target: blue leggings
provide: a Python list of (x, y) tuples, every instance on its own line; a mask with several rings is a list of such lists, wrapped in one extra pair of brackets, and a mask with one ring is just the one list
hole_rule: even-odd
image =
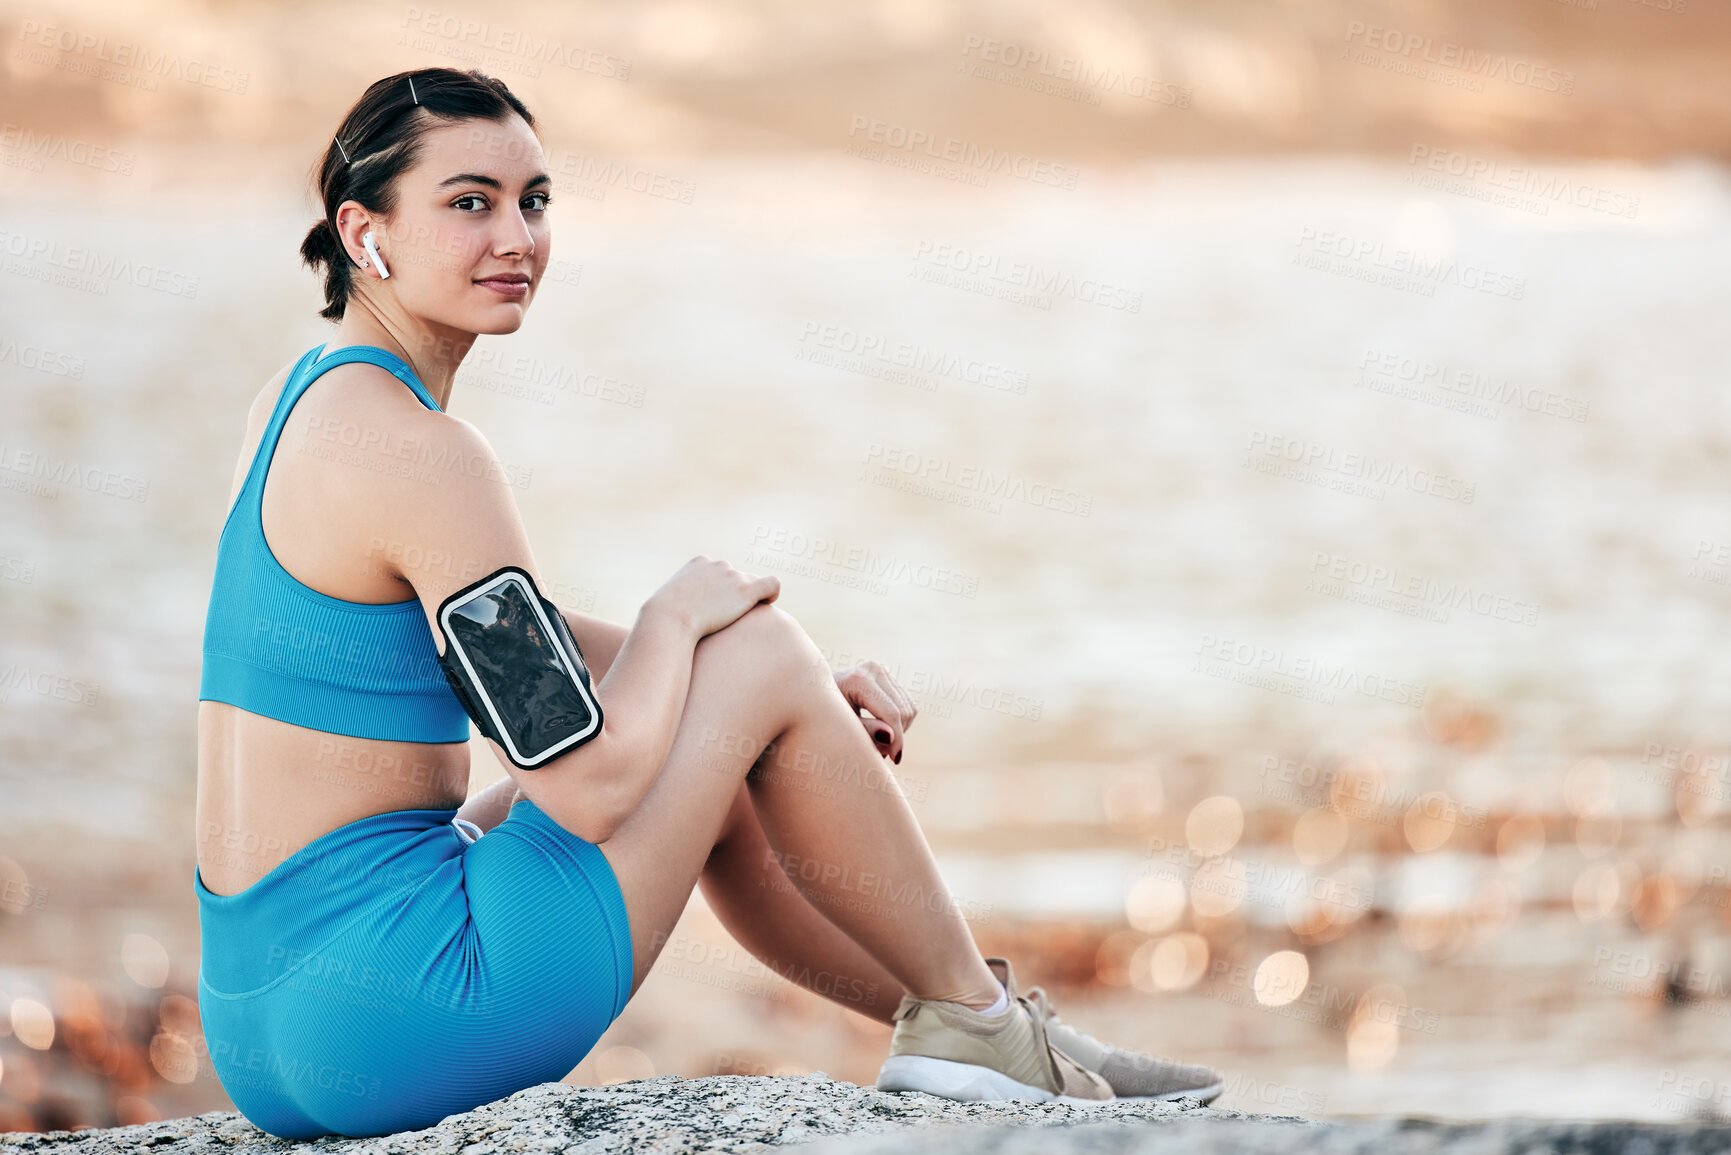
[(531, 801), (519, 800), (507, 819), (473, 842), (452, 823), (453, 810), (406, 810), (364, 818), (319, 837), (236, 896), (215, 896), (194, 869), (202, 938), (198, 1004), (214, 1072), (240, 1112), (263, 1131), (294, 1140), (326, 1135), (371, 1136), (419, 1128), (571, 1071), (623, 1009), (630, 994), (633, 959), (626, 913), (616, 877), (597, 847), (562, 829)]

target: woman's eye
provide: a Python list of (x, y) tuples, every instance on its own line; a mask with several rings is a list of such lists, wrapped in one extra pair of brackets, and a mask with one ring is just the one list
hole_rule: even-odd
[(546, 193), (534, 193), (525, 198), (525, 201), (539, 201), (537, 205), (532, 206), (535, 211), (543, 211), (552, 201), (552, 197)]
[(467, 194), (453, 200), (453, 206), (466, 211), (476, 211), (469, 207), (470, 202), (485, 207), (485, 198), (477, 194)]

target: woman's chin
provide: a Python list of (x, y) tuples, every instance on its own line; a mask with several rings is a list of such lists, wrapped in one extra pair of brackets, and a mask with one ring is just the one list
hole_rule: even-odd
[(466, 327), (478, 335), (502, 335), (516, 332), (523, 324), (528, 302), (508, 302), (489, 310), (485, 314), (474, 318), (474, 324)]

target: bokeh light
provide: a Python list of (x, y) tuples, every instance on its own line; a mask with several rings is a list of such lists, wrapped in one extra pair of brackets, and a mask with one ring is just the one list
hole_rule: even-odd
[(159, 941), (148, 935), (140, 933), (130, 933), (123, 939), (120, 952), (123, 970), (136, 984), (151, 989), (160, 989), (166, 982), (169, 974), (170, 960), (167, 951)]
[(1267, 956), (1257, 967), (1252, 985), (1256, 1001), (1263, 1005), (1272, 1007), (1288, 1005), (1302, 995), (1309, 982), (1310, 972), (1308, 959), (1301, 951), (1283, 950)]
[(1584, 922), (1593, 922), (1609, 917), (1614, 911), (1621, 894), (1621, 884), (1618, 872), (1612, 865), (1602, 864), (1587, 868), (1577, 877), (1572, 890), (1573, 904), (1578, 917)]
[(1614, 788), (1610, 767), (1606, 761), (1597, 757), (1588, 757), (1575, 762), (1565, 773), (1563, 789), (1565, 803), (1574, 815), (1581, 816), (1603, 813), (1611, 809), (1613, 804)]
[(21, 1044), (34, 1050), (45, 1051), (52, 1046), (56, 1031), (55, 1020), (49, 1007), (39, 1000), (20, 996), (12, 1001), (10, 1009), (10, 1021), (12, 1032)]
[(1196, 804), (1188, 815), (1185, 825), (1186, 838), (1190, 847), (1199, 854), (1212, 856), (1225, 855), (1236, 846), (1244, 830), (1244, 814), (1241, 804), (1234, 798), (1222, 795), (1207, 798)]
[(1545, 827), (1542, 819), (1536, 815), (1517, 814), (1506, 819), (1498, 829), (1496, 851), (1501, 862), (1510, 869), (1521, 870), (1533, 865), (1542, 854), (1546, 843)]
[(1148, 934), (1158, 934), (1170, 929), (1180, 921), (1188, 905), (1188, 899), (1185, 885), (1177, 879), (1161, 875), (1150, 875), (1138, 880), (1132, 887), (1126, 899), (1127, 918), (1131, 926)]
[(189, 1039), (173, 1031), (159, 1031), (152, 1039), (149, 1046), (149, 1057), (152, 1066), (163, 1079), (172, 1084), (190, 1084), (197, 1078), (199, 1063), (197, 1051)]
[(1210, 953), (1207, 941), (1195, 932), (1183, 931), (1148, 943), (1139, 949), (1131, 965), (1132, 985), (1139, 990), (1150, 992), (1176, 992), (1190, 989), (1201, 979), (1208, 965)]
[(1380, 984), (1367, 991), (1359, 998), (1347, 1028), (1346, 1045), (1349, 1068), (1355, 1072), (1368, 1073), (1384, 1069), (1394, 1060), (1400, 1048), (1398, 1010), (1407, 1003), (1405, 993), (1400, 987), (1390, 984)]

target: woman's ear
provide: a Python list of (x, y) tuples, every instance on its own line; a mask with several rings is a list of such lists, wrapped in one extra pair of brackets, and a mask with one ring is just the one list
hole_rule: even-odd
[(366, 269), (371, 265), (363, 237), (375, 228), (375, 222), (365, 208), (353, 200), (340, 204), (334, 216), (336, 236), (340, 247), (351, 264)]

